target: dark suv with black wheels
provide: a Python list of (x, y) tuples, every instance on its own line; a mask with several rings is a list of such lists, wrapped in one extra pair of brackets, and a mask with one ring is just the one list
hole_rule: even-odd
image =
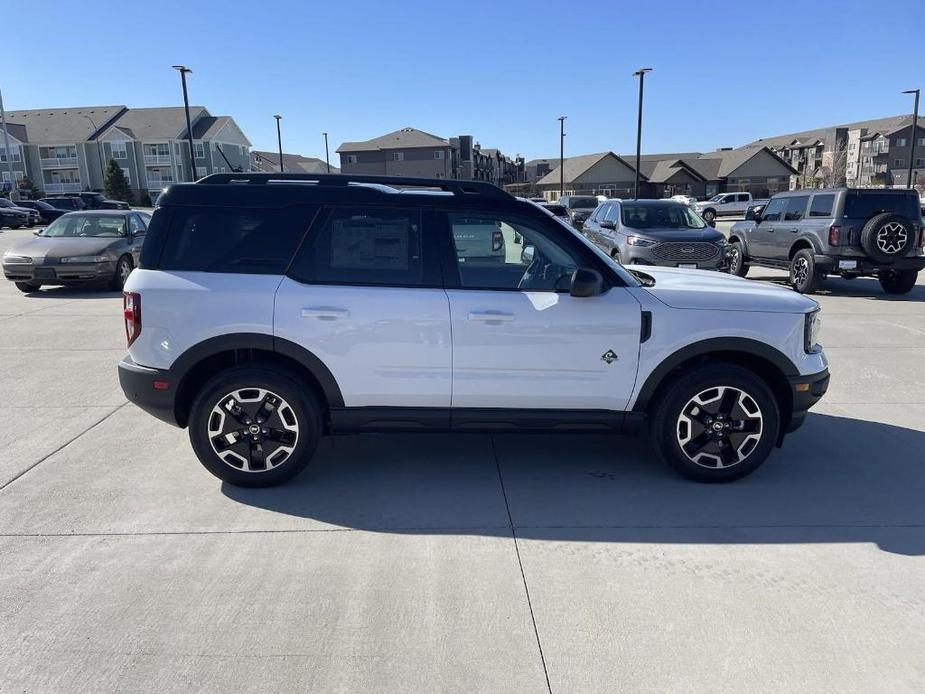
[(918, 273), (925, 265), (923, 226), (918, 196), (914, 190), (836, 188), (792, 191), (776, 195), (756, 214), (749, 209), (746, 220), (733, 225), (728, 238), (731, 244), (729, 272), (744, 277), (750, 265), (788, 269), (790, 283), (798, 292), (809, 293), (815, 291), (828, 274), (845, 277), (876, 276), (887, 294), (907, 294), (916, 284)]

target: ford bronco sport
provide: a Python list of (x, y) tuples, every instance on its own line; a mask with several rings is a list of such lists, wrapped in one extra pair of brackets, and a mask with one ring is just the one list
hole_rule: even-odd
[[(817, 341), (817, 303), (788, 290), (715, 273), (671, 268), (625, 269), (561, 220), (484, 182), (333, 175), (240, 173), (211, 175), (196, 183), (171, 186), (158, 200), (139, 262), (124, 288), (124, 319), (129, 351), (118, 367), (126, 397), (155, 416), (188, 430), (193, 449), (207, 470), (233, 485), (268, 486), (297, 475), (310, 460), (321, 436), (329, 433), (413, 431), (550, 432), (631, 432), (646, 425), (657, 453), (682, 473), (699, 481), (727, 481), (753, 472), (825, 392), (829, 379), (826, 359)], [(467, 251), (464, 231), (475, 225), (502, 233), (504, 257)]]
[(925, 266), (924, 241), (918, 196), (914, 190), (868, 189), (839, 189), (793, 190), (776, 195), (756, 214), (750, 209), (746, 214), (746, 220), (733, 225), (729, 235), (730, 247), (729, 272), (744, 277), (750, 265), (789, 269), (789, 282), (798, 292), (811, 293), (817, 289), (828, 273), (845, 277), (876, 276), (887, 294), (907, 294), (916, 284), (918, 273)]

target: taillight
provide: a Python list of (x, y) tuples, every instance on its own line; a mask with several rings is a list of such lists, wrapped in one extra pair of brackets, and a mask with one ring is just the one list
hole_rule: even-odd
[(919, 225), (919, 247), (925, 248), (925, 225)]
[(131, 346), (140, 333), (142, 328), (141, 315), (141, 307), (140, 294), (135, 292), (123, 292), (123, 311), (127, 342), (127, 346)]
[(834, 224), (829, 227), (828, 236), (828, 244), (831, 246), (837, 246), (841, 245), (841, 226)]
[(503, 247), (504, 243), (503, 234), (501, 231), (494, 231), (492, 234), (492, 251), (500, 251)]

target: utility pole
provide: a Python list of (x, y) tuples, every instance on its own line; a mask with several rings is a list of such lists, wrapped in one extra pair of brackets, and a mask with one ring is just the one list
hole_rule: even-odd
[(187, 73), (192, 73), (192, 70), (185, 66), (181, 65), (173, 65), (173, 69), (177, 69), (181, 76), (182, 89), (184, 102), (190, 161), (190, 182), (196, 181), (195, 156), (190, 115), (186, 76)]
[(2, 123), (4, 143), (4, 149), (6, 157), (7, 168), (9, 176), (11, 188), (11, 199), (14, 197), (13, 192), (15, 184), (12, 167), (12, 153), (10, 148), (4, 109), (2, 98), (2, 92), (0, 92), (0, 123)]
[[(98, 154), (98, 159), (100, 168), (101, 182), (101, 186), (105, 181), (105, 171), (103, 161), (102, 146), (98, 139), (96, 142)], [(97, 126), (91, 117), (86, 114), (82, 114), (90, 123), (93, 129), (91, 136), (97, 131)]]
[(639, 82), (638, 112), (637, 129), (636, 155), (635, 166), (635, 175), (634, 198), (639, 199), (640, 168), (642, 123), (643, 105), (644, 76), (648, 72), (652, 71), (652, 68), (642, 68), (633, 73), (633, 76), (639, 76)]
[(328, 144), (328, 132), (323, 133), (325, 144), (325, 150), (326, 172), (330, 175), (329, 151)]
[(282, 116), (278, 114), (274, 115), (276, 121), (278, 140), (279, 161), (280, 173), (284, 173), (283, 152), (281, 141), (281, 130), (280, 123)]
[(559, 197), (561, 198), (564, 194), (564, 139), (565, 135), (564, 130), (564, 122), (568, 116), (560, 116), (558, 119), (560, 123), (560, 180)]
[(919, 105), (920, 89), (902, 91), (905, 94), (914, 94), (914, 107), (912, 128), (910, 158), (907, 179), (907, 188), (912, 188), (913, 182), (913, 171), (915, 150), (917, 131), (917, 122)]

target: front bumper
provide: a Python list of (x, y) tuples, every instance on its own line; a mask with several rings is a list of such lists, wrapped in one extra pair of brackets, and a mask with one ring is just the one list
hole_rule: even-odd
[(138, 365), (127, 355), (119, 364), (118, 368), (120, 385), (127, 399), (145, 411), (159, 419), (175, 426), (181, 426), (177, 419), (175, 407), (177, 384), (170, 376), (168, 371)]
[(109, 280), (113, 277), (116, 267), (115, 261), (106, 261), (102, 263), (83, 264), (79, 263), (36, 264), (3, 264), (3, 271), (5, 278), (11, 281), (39, 282), (45, 284), (91, 283)]
[(813, 374), (789, 377), (793, 405), (790, 422), (786, 429), (786, 433), (793, 432), (802, 425), (808, 412), (825, 394), (829, 386), (830, 376), (828, 369)]
[(706, 260), (685, 262), (681, 261), (667, 261), (656, 257), (653, 252), (654, 247), (633, 247), (627, 245), (625, 257), (621, 252), (621, 263), (628, 264), (647, 265), (669, 267), (696, 266), (694, 269), (716, 270), (723, 271), (728, 267), (730, 246), (722, 247), (719, 253), (713, 258)]

